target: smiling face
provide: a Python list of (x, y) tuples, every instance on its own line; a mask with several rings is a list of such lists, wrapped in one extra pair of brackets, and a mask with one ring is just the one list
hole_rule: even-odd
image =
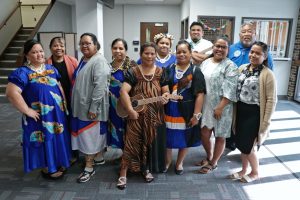
[(252, 25), (249, 24), (248, 26), (248, 24), (246, 25), (241, 28), (239, 36), (240, 36), (240, 41), (244, 47), (249, 47), (254, 43), (255, 39), (255, 31)]
[(157, 51), (158, 55), (159, 55), (163, 57), (167, 56), (169, 53), (171, 46), (171, 40), (165, 37), (161, 38), (157, 43)]
[(53, 56), (56, 60), (62, 58), (63, 58), (63, 57), (65, 53), (65, 42), (62, 38), (60, 38), (55, 39), (51, 45), (50, 50)]
[(27, 61), (29, 61), (33, 66), (38, 67), (45, 62), (44, 53), (44, 51), (41, 45), (40, 44), (37, 44), (33, 45), (30, 51), (25, 55), (27, 59)]
[(117, 61), (121, 61), (125, 59), (126, 55), (126, 50), (122, 41), (117, 41), (112, 47), (111, 49), (113, 58)]
[(141, 52), (141, 60), (143, 65), (152, 66), (155, 64), (156, 56), (156, 51), (154, 47), (150, 46), (144, 48), (143, 52)]
[(191, 52), (188, 47), (187, 44), (179, 44), (176, 49), (176, 54), (177, 64), (181, 66), (185, 66), (185, 65), (189, 64), (192, 56)]
[(198, 25), (195, 25), (191, 27), (190, 30), (190, 34), (191, 40), (196, 41), (200, 40), (203, 36), (203, 32), (202, 27)]
[(266, 53), (264, 53), (262, 47), (254, 44), (251, 48), (251, 49), (249, 53), (249, 60), (252, 66), (255, 67), (256, 67), (262, 64), (265, 59), (266, 61), (267, 57)]
[(97, 45), (93, 43), (93, 41), (91, 37), (92, 36), (86, 35), (85, 35), (81, 38), (80, 43), (80, 49), (85, 58), (89, 58), (93, 56), (93, 55), (97, 53)]
[(213, 47), (213, 55), (214, 55), (213, 59), (215, 62), (219, 62), (223, 60), (227, 56), (228, 52), (228, 42), (226, 40), (222, 39), (218, 39), (215, 43)]

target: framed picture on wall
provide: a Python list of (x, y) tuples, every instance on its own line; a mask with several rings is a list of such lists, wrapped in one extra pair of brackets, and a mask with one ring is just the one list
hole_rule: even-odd
[(202, 23), (204, 26), (204, 38), (213, 42), (218, 35), (226, 35), (229, 39), (229, 40), (232, 44), (234, 40), (234, 31), (235, 17), (227, 16), (204, 16), (198, 15), (197, 20), (198, 18), (198, 22)]
[(248, 22), (254, 24), (256, 28), (256, 40), (264, 42), (269, 45), (269, 50), (273, 57), (274, 58), (281, 58), (288, 57), (288, 53), (291, 35), (291, 34), (293, 19), (289, 18), (273, 18), (243, 17), (242, 19), (242, 23)]

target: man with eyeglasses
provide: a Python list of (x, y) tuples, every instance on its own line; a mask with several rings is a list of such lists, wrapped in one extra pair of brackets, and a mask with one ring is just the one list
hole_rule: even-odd
[[(256, 40), (256, 34), (255, 27), (252, 23), (246, 22), (241, 25), (239, 36), (240, 37), (240, 41), (230, 46), (229, 51), (228, 57), (239, 67), (244, 64), (250, 63), (249, 58), (249, 53), (253, 44)], [(235, 144), (234, 134), (232, 133), (231, 132), (231, 137), (226, 139), (226, 148), (232, 151), (236, 149)], [(271, 55), (269, 51), (268, 54), (268, 66), (272, 71), (273, 67), (273, 60)]]
[[(229, 59), (231, 59), (238, 67), (242, 65), (243, 64), (249, 63), (249, 58), (248, 56), (251, 48), (253, 44), (256, 40), (256, 34), (254, 25), (251, 23), (247, 22), (241, 25), (239, 36), (240, 37), (240, 41), (236, 43), (231, 45), (229, 51)], [(273, 60), (271, 55), (269, 51), (268, 56), (268, 64), (270, 69), (273, 69)]]

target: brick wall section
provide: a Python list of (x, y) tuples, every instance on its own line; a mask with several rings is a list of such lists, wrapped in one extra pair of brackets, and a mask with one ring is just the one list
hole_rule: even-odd
[(288, 92), (287, 96), (289, 100), (292, 100), (294, 97), (295, 90), (297, 78), (298, 71), (300, 67), (300, 8), (298, 18), (296, 35), (294, 47), (293, 53), (291, 70), (289, 80), (288, 88)]

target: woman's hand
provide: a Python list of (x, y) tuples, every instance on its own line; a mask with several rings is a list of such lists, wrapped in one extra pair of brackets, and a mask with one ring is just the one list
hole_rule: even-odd
[(89, 112), (88, 114), (88, 118), (92, 120), (96, 118), (97, 114), (95, 113)]
[(188, 124), (189, 127), (192, 127), (198, 124), (199, 121), (197, 120), (195, 116), (193, 116), (190, 120), (190, 122)]
[(223, 109), (222, 107), (218, 106), (214, 109), (214, 118), (218, 120), (220, 120), (222, 115)]
[(29, 117), (33, 118), (36, 122), (40, 119), (40, 114), (36, 111), (31, 108), (28, 108), (26, 112), (24, 114)]
[(136, 112), (136, 111), (132, 109), (132, 111), (131, 109), (128, 113), (128, 118), (133, 120), (137, 120), (139, 116), (138, 112)]
[(166, 92), (162, 95), (162, 101), (160, 101), (164, 104), (167, 104), (169, 100), (169, 94), (170, 93)]

